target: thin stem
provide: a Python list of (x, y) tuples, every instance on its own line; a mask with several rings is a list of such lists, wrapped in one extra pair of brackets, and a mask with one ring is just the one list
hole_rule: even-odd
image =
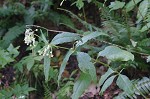
[(63, 32), (67, 32), (65, 31), (52, 30), (46, 28), (38, 25), (26, 25), (26, 27), (33, 27), (42, 28), (48, 31), (58, 33)]
[[(111, 68), (113, 70), (109, 65), (103, 62), (96, 60), (98, 59), (90, 58), (97, 63), (101, 64), (106, 67)], [(117, 71), (115, 70), (114, 69), (115, 73), (119, 74), (121, 73)]]
[(36, 36), (43, 41), (44, 41), (41, 37), (35, 34), (34, 35)]
[(82, 9), (83, 11), (84, 19), (86, 22), (86, 16), (84, 7)]
[(69, 50), (71, 48), (61, 47), (63, 46), (51, 45), (57, 48), (59, 48)]
[[(31, 28), (31, 26), (35, 27), (39, 27), (47, 30), (47, 31), (60, 32), (67, 32), (65, 31), (50, 30), (48, 29), (47, 28), (36, 25), (27, 25), (27, 27), (30, 26)], [(126, 50), (128, 50), (128, 49), (122, 46), (108, 42), (109, 41), (103, 41), (105, 40), (101, 41), (102, 42), (107, 43), (107, 44), (116, 46)], [(142, 55), (150, 56), (149, 55), (149, 54), (139, 52), (131, 50), (133, 51), (130, 52), (136, 53)], [(43, 40), (41, 37), (35, 34), (34, 35), (36, 36)], [(77, 35), (83, 36), (85, 35), (79, 34)], [(99, 40), (95, 39), (93, 39), (97, 41)], [(61, 47), (62, 48), (64, 48), (66, 47)], [(67, 50), (68, 49), (70, 48), (66, 48)], [(57, 46), (56, 45), (56, 47), (57, 47)], [(60, 48), (60, 45), (59, 47)]]
[[(39, 29), (39, 27), (47, 30), (47, 31), (60, 32), (67, 32), (65, 31), (60, 31), (54, 30), (50, 30), (44, 27), (36, 25), (27, 25), (28, 28), (28, 26), (33, 27), (31, 26), (36, 27), (38, 27)], [(108, 42), (109, 41), (103, 41), (105, 40), (101, 41), (102, 42), (107, 43), (107, 44), (116, 46), (126, 50), (128, 50), (128, 49), (122, 46)], [(142, 55), (150, 56), (149, 55), (149, 54), (139, 52), (131, 50), (133, 51), (130, 52), (136, 53)], [(42, 40), (43, 40), (41, 37), (35, 34), (34, 35), (38, 37)], [(77, 35), (83, 36), (85, 35), (79, 34)], [(95, 39), (93, 39), (97, 41), (99, 40)], [(66, 47), (62, 47), (60, 48), (64, 48)], [(68, 49), (70, 48), (65, 48)], [(57, 46), (56, 45), (56, 47), (57, 47)], [(60, 46), (59, 45), (59, 47), (60, 47)]]
[(92, 59), (92, 60), (105, 66), (106, 67), (110, 67), (108, 64), (104, 63), (93, 58)]
[[(99, 61), (96, 59), (92, 58), (92, 60), (105, 66), (110, 68), (111, 67), (107, 64), (103, 62)], [(55, 47), (56, 47), (69, 50), (71, 48), (69, 48), (58, 46), (55, 45)]]

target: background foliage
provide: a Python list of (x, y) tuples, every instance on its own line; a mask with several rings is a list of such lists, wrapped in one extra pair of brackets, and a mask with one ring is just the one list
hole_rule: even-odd
[[(99, 89), (97, 93), (93, 94), (92, 98), (97, 97), (101, 98), (107, 96), (107, 90), (112, 88), (113, 84), (119, 91), (111, 97), (107, 97), (107, 99), (125, 99), (129, 98), (134, 99), (134, 98), (147, 99), (149, 98), (150, 87), (149, 78), (150, 46), (149, 32), (150, 24), (150, 0), (111, 0), (113, 1), (106, 0), (102, 1), (94, 0), (71, 0), (73, 1), (65, 0), (56, 0), (58, 1), (50, 0), (6, 0), (0, 2), (0, 69), (1, 67), (0, 74), (0, 98), (5, 99), (11, 98), (18, 99), (23, 99), (27, 98), (32, 99), (55, 99), (53, 98), (62, 99), (75, 99), (84, 98), (87, 88), (93, 84), (95, 85), (95, 90)], [(33, 45), (29, 46), (24, 43), (24, 36), (28, 36), (32, 31), (33, 35), (35, 41)], [(28, 28), (31, 30), (27, 32)]]

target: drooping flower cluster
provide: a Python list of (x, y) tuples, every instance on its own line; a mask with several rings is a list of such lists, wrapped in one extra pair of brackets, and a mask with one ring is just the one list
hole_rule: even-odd
[[(25, 32), (25, 36), (24, 40), (26, 44), (31, 46), (35, 47), (35, 36), (38, 36), (36, 35), (35, 35), (33, 30), (29, 28), (28, 29), (27, 28)], [(52, 47), (48, 44), (46, 45), (41, 49), (38, 51), (39, 55), (46, 56), (53, 57), (52, 51)], [(34, 31), (39, 31), (37, 29)]]
[(35, 46), (35, 42), (34, 31), (31, 30), (33, 29), (28, 28), (30, 29), (26, 29), (25, 33), (25, 37), (24, 40), (26, 44), (31, 46)]
[(41, 50), (38, 51), (39, 55), (48, 56), (53, 57), (52, 51), (52, 47), (51, 49), (50, 45), (48, 45), (44, 46)]

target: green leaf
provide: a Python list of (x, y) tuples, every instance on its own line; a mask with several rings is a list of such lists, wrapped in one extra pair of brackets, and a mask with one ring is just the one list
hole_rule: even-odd
[(27, 56), (23, 58), (22, 63), (23, 64), (25, 64), (26, 65), (28, 70), (30, 71), (30, 70), (34, 64), (34, 59), (32, 55), (28, 56)]
[(142, 28), (140, 31), (140, 32), (144, 32), (148, 30), (150, 27), (150, 22), (148, 23), (144, 26)]
[(110, 12), (112, 10), (116, 10), (124, 7), (125, 3), (126, 2), (114, 1), (116, 2), (111, 2), (111, 5), (110, 3), (109, 8), (111, 8)]
[(48, 41), (45, 36), (41, 29), (40, 29), (42, 39), (46, 45), (47, 43), (48, 45)]
[[(31, 91), (35, 90), (35, 89), (28, 86), (28, 84), (26, 84), (22, 86), (21, 87), (18, 83), (12, 90), (13, 94), (18, 98), (19, 97), (22, 95), (28, 95), (29, 91)], [(20, 99), (21, 98), (19, 98), (19, 99)]]
[(130, 0), (129, 4), (128, 2), (127, 5), (124, 7), (126, 8), (126, 12), (128, 12), (132, 10), (135, 6), (137, 4), (142, 0)]
[(112, 76), (106, 80), (102, 87), (101, 92), (100, 90), (100, 94), (104, 94), (102, 93), (111, 85), (113, 81), (116, 76), (115, 74), (114, 76)]
[(50, 60), (49, 56), (44, 56), (44, 71), (45, 79), (46, 83), (48, 80), (50, 67)]
[(60, 67), (58, 79), (58, 84), (62, 74), (63, 73), (66, 66), (67, 62), (69, 59), (69, 58), (74, 51), (71, 49), (70, 49), (66, 55)]
[(137, 22), (138, 24), (142, 19), (143, 21), (143, 19), (147, 13), (148, 11), (149, 5), (149, 1), (147, 0), (145, 0), (141, 2), (138, 9), (137, 18), (138, 19)]
[(22, 74), (23, 72), (23, 66), (20, 60), (19, 62), (14, 65), (14, 67), (20, 71)]
[(91, 57), (86, 53), (82, 52), (77, 52), (77, 56), (78, 64), (79, 67), (82, 72), (87, 73), (91, 75), (92, 80), (96, 81), (96, 70), (94, 65), (91, 61)]
[(109, 68), (107, 72), (103, 75), (101, 77), (99, 81), (99, 86), (101, 86), (108, 77), (113, 73), (115, 72), (110, 68)]
[(17, 97), (21, 96), (19, 95), (22, 94), (21, 91), (22, 93), (21, 88), (21, 87), (18, 83), (13, 90), (13, 92), (16, 96)]
[(91, 76), (88, 74), (82, 73), (79, 78), (75, 83), (73, 88), (73, 92), (72, 99), (79, 99), (79, 98), (88, 86), (90, 85), (91, 81)]
[(11, 99), (13, 94), (11, 90), (7, 90), (7, 91), (3, 89), (1, 89), (0, 92), (0, 99)]
[(13, 57), (14, 58), (19, 55), (18, 49), (20, 48), (18, 47), (14, 48), (14, 47), (11, 43), (7, 49), (8, 52), (9, 50), (9, 52)]
[(104, 36), (109, 36), (107, 34), (100, 32), (97, 31), (93, 32), (89, 33), (91, 34), (86, 35), (81, 38), (81, 41), (78, 41), (76, 45), (76, 47), (77, 47), (84, 44), (88, 41), (92, 39), (101, 35)]
[(127, 76), (120, 74), (119, 73), (119, 77), (118, 77), (116, 82), (119, 87), (119, 88), (123, 89), (126, 93), (131, 94), (133, 94), (133, 88), (132, 90), (133, 84), (132, 83)]
[(99, 52), (98, 56), (104, 56), (108, 59), (112, 61), (118, 60), (123, 61), (133, 60), (132, 61), (134, 60), (134, 55), (131, 53), (127, 51), (123, 50), (118, 47), (114, 46), (109, 46), (107, 47), (102, 51)]
[(51, 44), (55, 44), (54, 45), (70, 42), (75, 41), (80, 39), (80, 36), (77, 34), (68, 32), (64, 32), (60, 34), (58, 34), (52, 39)]
[(43, 56), (36, 56), (35, 55), (34, 60), (41, 61), (43, 58)]
[(34, 64), (34, 60), (33, 57), (31, 57), (27, 59), (27, 68), (30, 72), (30, 70)]
[(30, 91), (37, 90), (33, 88), (28, 86), (28, 84), (26, 84), (22, 86), (21, 89), (21, 90), (24, 95), (28, 95)]
[(148, 56), (147, 59), (147, 63), (150, 62), (150, 56)]
[(3, 67), (7, 64), (14, 61), (14, 60), (8, 52), (0, 48), (0, 65)]
[(77, 6), (79, 10), (84, 6), (84, 4), (83, 0), (77, 0), (76, 2), (76, 6)]

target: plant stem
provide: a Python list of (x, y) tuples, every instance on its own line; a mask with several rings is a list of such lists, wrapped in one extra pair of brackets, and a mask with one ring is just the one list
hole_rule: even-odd
[(52, 45), (53, 46), (57, 48), (59, 48), (69, 50), (71, 48), (68, 48), (60, 46)]
[(110, 67), (108, 64), (104, 63), (93, 58), (92, 59), (92, 60), (105, 66), (106, 67)]
[(67, 31), (64, 31), (52, 30), (46, 28), (38, 25), (26, 25), (26, 27), (33, 27), (42, 28), (48, 31), (56, 33), (65, 32)]
[(84, 19), (86, 22), (86, 16), (84, 7), (82, 9), (83, 11)]
[[(48, 31), (58, 32), (56, 33), (60, 32), (67, 32), (65, 31), (60, 31), (54, 30), (50, 30), (44, 27), (36, 25), (26, 25), (28, 28), (29, 26), (32, 27), (33, 26), (34, 27), (46, 29)], [(126, 50), (128, 50), (128, 49), (122, 46), (116, 44), (110, 43), (112, 42), (104, 41), (104, 40), (100, 42), (108, 43), (107, 44), (116, 46)], [(131, 51), (131, 52), (136, 53), (142, 55), (149, 56), (149, 54), (139, 52), (132, 50)], [(59, 48), (69, 49), (70, 48), (60, 47), (59, 45)], [(85, 35), (79, 34), (80, 36), (84, 36)], [(95, 39), (93, 39), (97, 41), (99, 40)], [(57, 45), (56, 47), (58, 47)], [(37, 36), (37, 35), (36, 34), (36, 36)], [(39, 37), (39, 36), (38, 35), (38, 37)]]

